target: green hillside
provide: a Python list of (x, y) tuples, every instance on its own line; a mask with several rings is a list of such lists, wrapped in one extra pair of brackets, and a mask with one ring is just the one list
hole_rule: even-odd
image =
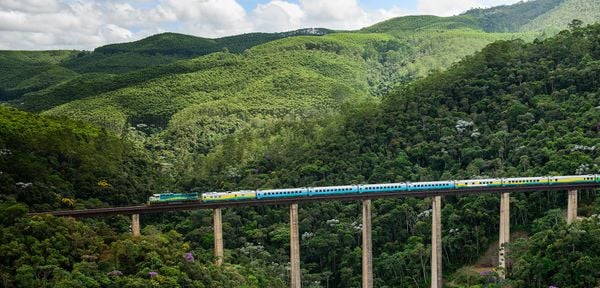
[[(59, 91), (64, 91), (64, 81), (73, 79), (75, 84), (80, 83), (82, 79), (74, 79), (81, 73), (96, 73), (83, 76), (87, 83), (91, 83), (90, 79), (98, 76), (98, 73), (113, 74), (125, 73), (148, 68), (156, 68), (160, 73), (173, 68), (157, 68), (157, 66), (171, 64), (183, 59), (188, 59), (216, 52), (227, 51), (234, 53), (240, 53), (254, 46), (278, 39), (301, 35), (324, 35), (333, 31), (327, 29), (317, 28), (312, 28), (278, 33), (252, 33), (212, 39), (174, 33), (157, 34), (135, 42), (108, 45), (96, 48), (93, 52), (85, 51), (67, 51), (63, 50), (49, 51), (0, 51), (0, 101), (6, 101), (20, 98), (28, 92), (36, 92), (49, 87), (60, 84)], [(102, 81), (111, 75), (101, 75), (95, 88), (100, 93), (107, 89), (112, 89), (115, 85), (108, 84)], [(72, 92), (77, 95), (59, 95), (58, 98), (69, 100), (81, 98), (77, 88), (73, 86)], [(26, 104), (25, 109), (36, 110), (48, 108), (46, 104), (34, 105)], [(48, 93), (62, 93), (45, 91), (36, 93), (34, 97)], [(145, 70), (141, 73), (155, 75), (158, 72), (151, 72)], [(57, 101), (47, 100), (53, 104)]]
[[(278, 40), (254, 47), (241, 55), (222, 52), (179, 62), (159, 68), (173, 73), (149, 73), (153, 78), (145, 78), (138, 72), (112, 76), (106, 80), (113, 84), (97, 89), (72, 89), (80, 92), (67, 93), (69, 85), (29, 94), (24, 99), (24, 107), (46, 107), (75, 99), (82, 99), (58, 106), (43, 113), (90, 121), (120, 133), (130, 127), (142, 124), (167, 129), (170, 140), (186, 147), (196, 147), (189, 152), (206, 152), (215, 141), (249, 123), (247, 119), (291, 116), (307, 117), (336, 111), (346, 102), (382, 95), (400, 83), (423, 77), (432, 71), (448, 67), (459, 59), (476, 51), (494, 40), (515, 38), (523, 35), (486, 33), (469, 29), (440, 30), (426, 29), (409, 35), (402, 33), (394, 35), (383, 33), (334, 33), (323, 36), (298, 36)], [(62, 95), (78, 95), (74, 99)]]
[[(504, 5), (483, 9), (471, 9), (462, 15), (472, 17), (478, 20), (480, 27), (489, 32), (514, 32), (519, 31), (526, 25), (538, 17), (542, 17), (551, 10), (555, 9), (568, 0), (538, 0), (534, 1), (522, 1), (512, 5)], [(562, 28), (563, 26), (558, 26)]]
[(19, 98), (24, 94), (28, 92), (40, 90), (62, 82), (77, 76), (77, 73), (63, 67), (59, 66), (59, 64), (75, 57), (79, 52), (75, 51), (57, 50), (55, 51), (0, 51), (0, 101), (5, 101)]
[(600, 4), (598, 1), (590, 0), (565, 0), (558, 6), (544, 14), (534, 19), (522, 27), (521, 30), (526, 31), (532, 31), (536, 30), (541, 31), (555, 32), (567, 28), (569, 23), (574, 19), (582, 21), (584, 25), (596, 23), (600, 22)]
[(188, 56), (199, 56), (221, 51), (225, 49), (235, 53), (240, 53), (256, 45), (291, 36), (310, 35), (324, 35), (333, 31), (325, 29), (302, 29), (300, 30), (277, 33), (251, 33), (212, 39), (199, 37), (176, 33), (166, 33), (158, 34), (133, 42), (118, 44), (112, 44), (96, 48), (94, 52), (107, 54), (133, 52), (152, 55), (153, 54)]
[(360, 31), (364, 32), (387, 33), (399, 33), (412, 32), (425, 29), (434, 29), (438, 28), (443, 30), (450, 29), (465, 28), (478, 29), (480, 24), (474, 17), (466, 16), (456, 16), (448, 17), (430, 16), (427, 15), (423, 16), (408, 16), (390, 19), (362, 29)]
[(305, 35), (324, 35), (333, 31), (325, 29), (302, 29), (294, 31), (275, 33), (251, 33), (212, 39), (174, 33), (166, 33), (158, 34), (133, 42), (107, 45), (96, 48), (92, 53), (67, 61), (62, 65), (76, 71), (83, 72), (122, 73), (158, 65), (171, 63), (178, 60), (191, 58), (217, 52), (228, 51), (235, 53), (241, 53), (250, 48), (271, 41), (292, 36)]
[[(193, 245), (174, 229), (165, 234), (156, 228), (144, 229), (144, 236), (134, 239), (130, 237), (128, 217), (120, 216), (105, 222), (101, 219), (88, 219), (82, 222), (74, 219), (47, 216), (27, 217), (26, 212), (120, 205), (143, 202), (160, 183), (155, 163), (150, 162), (145, 152), (128, 141), (123, 141), (105, 130), (83, 123), (31, 114), (0, 105), (0, 277), (2, 287), (148, 287), (155, 286), (190, 287), (285, 287), (283, 280), (279, 278), (281, 268), (275, 268), (269, 263), (270, 269), (256, 263), (244, 265), (227, 265), (221, 270), (213, 265), (209, 249)], [(159, 279), (148, 279), (149, 271), (158, 271)]]

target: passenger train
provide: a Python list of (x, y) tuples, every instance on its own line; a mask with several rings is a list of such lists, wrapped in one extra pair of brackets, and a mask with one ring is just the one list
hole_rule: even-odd
[(389, 192), (396, 192), (424, 190), (444, 190), (463, 189), (487, 187), (511, 187), (541, 185), (561, 185), (579, 183), (600, 183), (600, 174), (592, 175), (555, 176), (545, 177), (501, 178), (441, 181), (374, 184), (296, 188), (256, 190), (247, 190), (226, 192), (188, 193), (171, 193), (153, 194), (148, 201), (148, 205), (169, 204), (189, 202), (219, 202), (223, 201), (277, 199), (295, 197), (306, 197), (327, 195), (376, 193)]

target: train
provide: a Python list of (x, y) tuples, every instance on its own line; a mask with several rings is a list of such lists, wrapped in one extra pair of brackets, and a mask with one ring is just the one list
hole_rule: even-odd
[(296, 197), (308, 197), (328, 195), (357, 194), (395, 192), (426, 190), (450, 190), (489, 187), (512, 187), (542, 185), (561, 185), (578, 183), (600, 183), (600, 174), (588, 175), (553, 176), (508, 178), (498, 178), (442, 181), (392, 183), (380, 184), (369, 184), (296, 188), (247, 190), (223, 192), (189, 193), (166, 193), (154, 194), (148, 198), (147, 205), (173, 204), (192, 202), (214, 202), (250, 200), (278, 199)]

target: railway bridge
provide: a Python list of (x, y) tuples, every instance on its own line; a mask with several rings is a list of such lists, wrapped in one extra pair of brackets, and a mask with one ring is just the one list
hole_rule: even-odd
[(166, 205), (148, 206), (144, 205), (78, 210), (67, 210), (37, 213), (30, 213), (29, 215), (51, 214), (55, 216), (76, 217), (93, 217), (115, 215), (131, 215), (132, 223), (132, 236), (140, 236), (140, 214), (153, 213), (182, 210), (205, 209), (212, 209), (214, 222), (214, 249), (215, 263), (220, 266), (223, 262), (223, 243), (221, 210), (225, 208), (267, 205), (290, 205), (290, 255), (291, 271), (290, 288), (301, 288), (300, 258), (298, 220), (298, 204), (319, 201), (362, 201), (362, 288), (373, 288), (371, 226), (371, 199), (409, 197), (432, 197), (431, 288), (442, 288), (442, 254), (441, 215), (442, 197), (450, 195), (496, 193), (500, 195), (499, 249), (498, 257), (500, 278), (505, 278), (504, 270), (506, 266), (504, 246), (510, 242), (510, 193), (558, 190), (567, 191), (568, 195), (567, 214), (567, 222), (571, 223), (577, 219), (577, 202), (579, 190), (600, 188), (600, 183), (579, 183), (510, 187), (485, 187), (443, 190), (425, 190), (343, 195), (330, 195), (277, 199), (251, 200), (244, 200), (225, 202), (211, 202), (185, 203)]

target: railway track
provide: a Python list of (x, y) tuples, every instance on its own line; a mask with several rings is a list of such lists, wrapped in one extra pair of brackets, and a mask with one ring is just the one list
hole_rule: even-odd
[(206, 209), (272, 205), (287, 205), (295, 203), (308, 203), (322, 201), (351, 201), (369, 199), (411, 197), (422, 197), (473, 194), (513, 192), (553, 191), (557, 190), (590, 189), (600, 188), (600, 183), (585, 183), (581, 184), (569, 184), (539, 185), (527, 187), (490, 187), (470, 188), (446, 190), (426, 190), (352, 194), (331, 195), (277, 199), (251, 200), (243, 200), (224, 202), (194, 202), (174, 204), (125, 206), (77, 210), (65, 210), (29, 213), (30, 216), (50, 214), (55, 216), (76, 217), (92, 217), (116, 215), (123, 215), (157, 213), (184, 210)]

